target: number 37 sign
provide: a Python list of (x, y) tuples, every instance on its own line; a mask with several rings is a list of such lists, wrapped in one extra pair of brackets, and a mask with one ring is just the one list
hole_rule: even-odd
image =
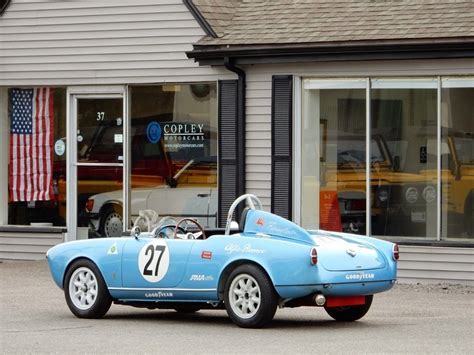
[(155, 283), (163, 279), (168, 270), (169, 264), (169, 250), (165, 241), (161, 239), (157, 239), (152, 241), (144, 246), (140, 251), (138, 262), (138, 266), (141, 274), (147, 281)]

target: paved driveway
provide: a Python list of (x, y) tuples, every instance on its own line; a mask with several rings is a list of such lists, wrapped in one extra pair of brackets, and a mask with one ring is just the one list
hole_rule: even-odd
[(265, 353), (344, 353), (348, 354), (387, 353), (474, 353), (474, 287), (397, 285), (394, 289), (375, 297), (370, 311), (361, 321), (345, 324), (332, 321), (322, 309), (304, 308), (278, 310), (272, 327), (260, 330), (240, 329), (232, 324), (224, 311), (201, 311), (193, 315), (182, 315), (168, 310), (149, 310), (113, 305), (106, 318), (99, 320), (76, 319), (67, 308), (62, 291), (57, 288), (50, 277), (46, 262), (4, 262), (0, 266), (0, 299), (1, 303), (0, 344), (0, 353), (8, 354), (17, 353), (175, 353), (237, 353), (242, 354)]

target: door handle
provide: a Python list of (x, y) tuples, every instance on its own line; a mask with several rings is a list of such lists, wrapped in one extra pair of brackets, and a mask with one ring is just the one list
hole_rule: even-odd
[(196, 195), (198, 196), (196, 197), (201, 197), (201, 198), (205, 197), (209, 197), (211, 195), (208, 193), (200, 193)]

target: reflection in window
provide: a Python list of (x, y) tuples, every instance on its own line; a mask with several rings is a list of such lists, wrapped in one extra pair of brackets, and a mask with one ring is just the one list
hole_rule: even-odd
[[(370, 120), (371, 124), (370, 155), (370, 212), (371, 234), (380, 236), (436, 239), (440, 231), (442, 239), (472, 240), (474, 233), (474, 87), (444, 88), (441, 92), (441, 141), (437, 140), (438, 117), (438, 99), (435, 81), (431, 79), (407, 80), (405, 89), (402, 81), (374, 79), (370, 91), (371, 103)], [(365, 233), (365, 177), (366, 163), (365, 90), (349, 89), (339, 89), (345, 85), (353, 85), (357, 81), (307, 79), (302, 93), (301, 162), (301, 223), (304, 227), (346, 231), (354, 233)], [(438, 221), (438, 176), (440, 172), (441, 217)], [(472, 85), (472, 80), (462, 79), (460, 85)], [(439, 151), (441, 162), (441, 173), (437, 167)], [(454, 86), (456, 80), (451, 81), (449, 86)]]
[[(79, 238), (92, 237), (121, 237), (123, 228), (122, 207), (123, 166), (119, 165), (123, 162), (123, 98), (101, 97), (103, 98), (77, 98), (77, 158), (79, 165), (77, 169), (77, 223), (78, 227), (77, 234)], [(81, 166), (80, 163), (93, 163), (98, 165), (92, 166)], [(117, 165), (106, 165), (114, 162)]]
[(442, 90), (442, 152), (441, 156), (442, 172), (442, 188), (441, 211), (442, 229), (441, 234), (442, 238), (469, 238), (474, 236), (474, 88), (451, 88)]
[(131, 221), (135, 220), (140, 210), (153, 209), (161, 216), (184, 217), (194, 217), (204, 226), (216, 226), (217, 202), (217, 116), (216, 85), (212, 83), (200, 83), (196, 84), (175, 84), (135, 87), (131, 87), (131, 149), (132, 153), (131, 198)]
[[(77, 100), (77, 150), (78, 154), (77, 158), (78, 162), (99, 163), (121, 163), (123, 160), (123, 138), (122, 134), (123, 130), (123, 106), (121, 98), (102, 98), (92, 99), (81, 98)], [(79, 180), (86, 179), (94, 179), (101, 180), (101, 177), (97, 177), (87, 174), (83, 176), (79, 174)]]
[[(365, 89), (327, 89), (325, 90), (305, 90), (303, 102), (302, 155), (302, 225), (307, 228), (318, 228), (336, 231), (344, 231), (352, 233), (365, 234), (366, 189), (365, 184), (365, 157), (366, 153), (365, 134), (366, 129), (365, 124)], [(374, 161), (383, 160), (380, 153), (374, 155)]]
[(371, 144), (371, 156), (378, 154), (380, 144), (387, 147), (388, 165), (375, 164), (371, 172), (371, 194), (374, 199), (371, 212), (372, 224), (372, 234), (387, 236), (402, 236), (436, 238), (436, 157), (428, 154), (430, 139), (436, 131), (437, 116), (436, 111), (437, 106), (436, 97), (437, 93), (435, 89), (373, 89), (371, 93), (371, 125), (372, 135), (379, 137), (379, 146)]

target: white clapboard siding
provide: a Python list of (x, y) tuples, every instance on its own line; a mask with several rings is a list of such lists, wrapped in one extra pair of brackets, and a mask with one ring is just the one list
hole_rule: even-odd
[(474, 248), (438, 247), (412, 246), (402, 246), (400, 248), (400, 258), (398, 272), (398, 278), (400, 282), (415, 283), (454, 283), (470, 285), (474, 285)]
[(185, 52), (192, 50), (192, 44), (196, 42), (205, 34), (181, 0), (105, 0), (59, 1), (37, 0), (12, 0), (10, 5), (0, 19), (0, 86), (79, 85), (134, 84), (172, 82), (214, 81), (220, 78), (227, 79), (236, 76), (223, 68), (201, 67), (192, 60), (187, 58)]
[(266, 78), (262, 79), (253, 75), (247, 75), (246, 102), (246, 188), (247, 192), (257, 195), (261, 200), (265, 210), (270, 210), (271, 202), (271, 192), (270, 188), (271, 176), (271, 92), (271, 77), (270, 81)]
[(63, 233), (36, 233), (18, 232), (0, 232), (0, 259), (13, 260), (44, 260), (47, 250), (53, 246), (63, 242)]

